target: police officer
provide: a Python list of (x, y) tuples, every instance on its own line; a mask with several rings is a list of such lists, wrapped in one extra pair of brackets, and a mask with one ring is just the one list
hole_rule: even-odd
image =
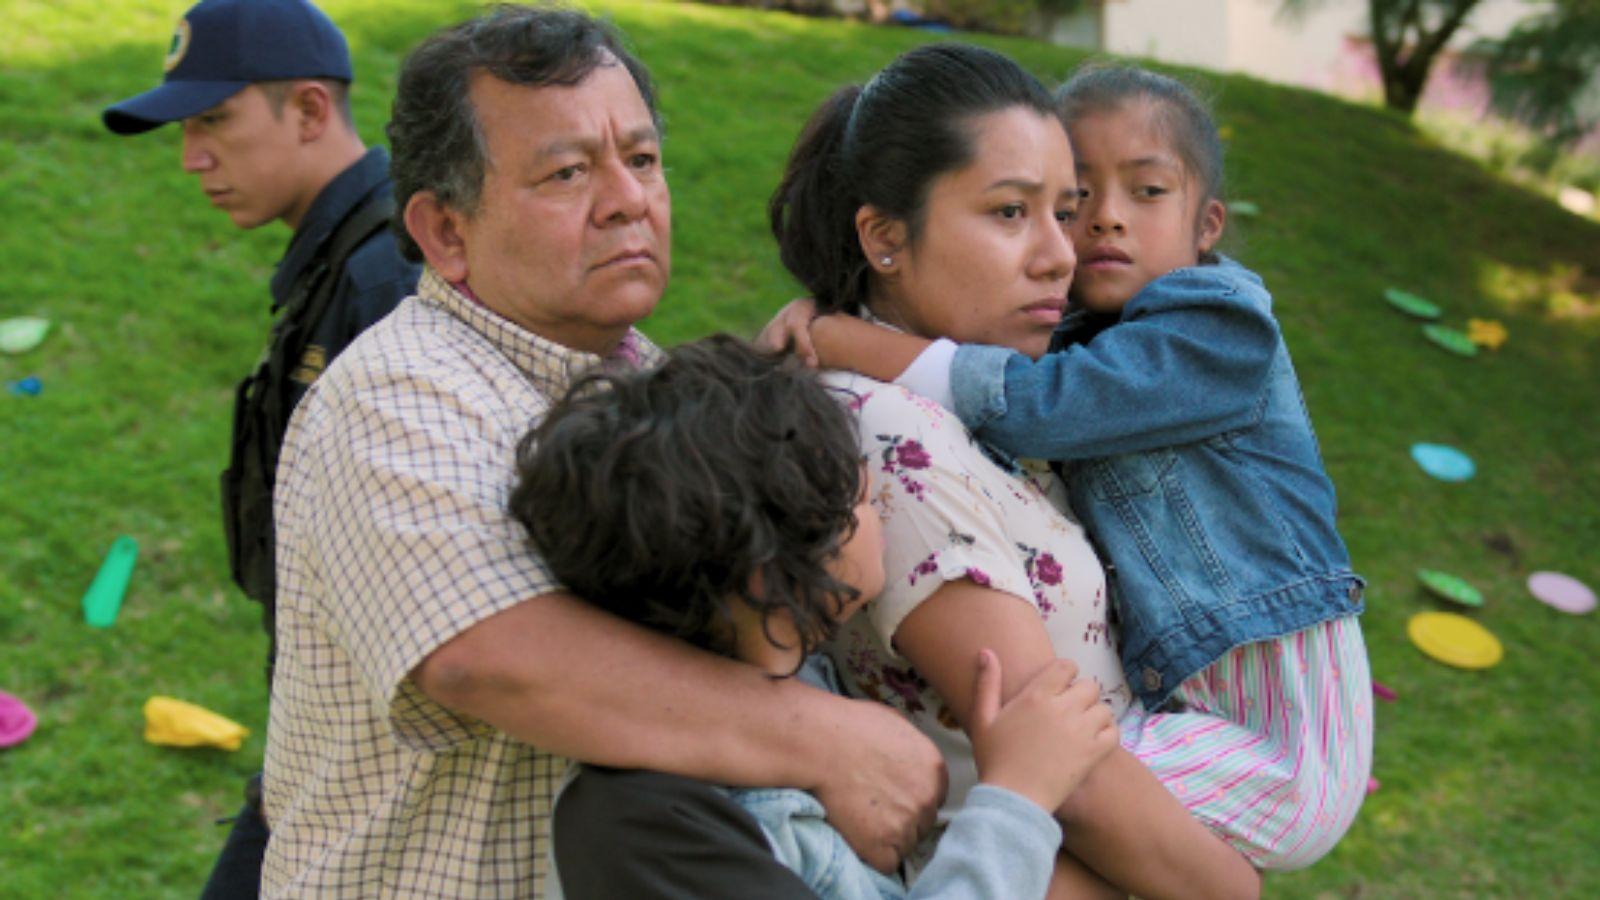
[[(229, 467), (222, 478), (224, 519), (232, 576), (246, 594), (263, 603), (268, 633), (272, 631), (273, 570), (271, 496), (277, 459), (290, 414), (312, 381), (361, 331), (384, 316), (414, 288), (419, 270), (401, 257), (388, 224), (393, 212), (387, 155), (382, 148), (367, 149), (354, 127), (347, 93), (353, 76), (346, 40), (325, 14), (304, 0), (202, 0), (179, 19), (165, 58), (162, 84), (104, 110), (103, 123), (114, 133), (132, 136), (177, 121), (182, 129), (182, 167), (195, 176), (205, 197), (242, 229), (283, 221), (294, 233), (270, 283), (274, 324), (262, 358), (237, 389)], [(238, 817), (206, 891), (206, 896), (255, 896), (268, 831), (259, 813), (259, 780), (253, 778), (246, 810)]]

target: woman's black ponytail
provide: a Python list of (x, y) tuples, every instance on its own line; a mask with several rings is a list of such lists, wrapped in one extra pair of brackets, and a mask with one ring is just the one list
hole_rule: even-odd
[(851, 85), (838, 89), (810, 116), (792, 150), (782, 179), (768, 203), (769, 220), (785, 266), (804, 287), (822, 311), (856, 313), (865, 299), (867, 267), (857, 236), (854, 217), (862, 204), (846, 166), (844, 149), (851, 118), (862, 92), (860, 85)]

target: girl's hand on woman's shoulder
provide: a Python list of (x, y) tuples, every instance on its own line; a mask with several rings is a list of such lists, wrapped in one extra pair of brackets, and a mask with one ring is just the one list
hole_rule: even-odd
[(810, 332), (811, 325), (817, 314), (815, 302), (809, 298), (799, 298), (785, 305), (762, 330), (754, 342), (760, 348), (774, 352), (789, 352), (799, 357), (807, 367), (816, 368), (819, 363)]

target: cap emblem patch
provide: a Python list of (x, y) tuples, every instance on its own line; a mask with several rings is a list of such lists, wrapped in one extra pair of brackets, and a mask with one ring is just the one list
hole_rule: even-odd
[(175, 28), (169, 48), (164, 60), (163, 71), (169, 73), (180, 64), (189, 47), (191, 38), (191, 29), (187, 19), (180, 19)]

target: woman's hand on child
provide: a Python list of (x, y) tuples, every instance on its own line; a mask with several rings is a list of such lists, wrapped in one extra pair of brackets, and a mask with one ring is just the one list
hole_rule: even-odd
[(1101, 701), (1099, 684), (1092, 678), (1079, 679), (1076, 664), (1058, 658), (1038, 673), (1008, 701), (1001, 704), (1001, 665), (994, 653), (986, 649), (979, 654), (973, 708), (968, 728), (981, 781), (1017, 792), (1053, 814), (1084, 779), (1088, 772), (1118, 745), (1118, 730), (1110, 706)]
[(762, 330), (755, 342), (758, 347), (775, 352), (791, 352), (802, 360), (807, 367), (816, 368), (819, 363), (810, 332), (811, 323), (817, 316), (815, 302), (809, 298), (799, 298), (784, 306)]

